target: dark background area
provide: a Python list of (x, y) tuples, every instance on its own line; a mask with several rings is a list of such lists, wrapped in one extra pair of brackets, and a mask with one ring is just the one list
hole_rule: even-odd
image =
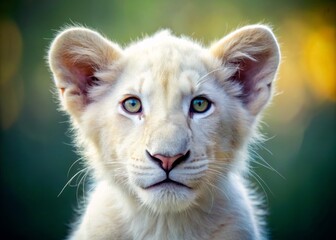
[(256, 152), (252, 166), (255, 173), (250, 177), (259, 187), (261, 194), (266, 194), (269, 211), (267, 219), (271, 239), (335, 239), (336, 213), (336, 111), (335, 46), (335, 4), (330, 1), (268, 1), (264, 0), (212, 1), (148, 1), (95, 1), (83, 0), (79, 1), (5, 0), (0, 2), (0, 195), (0, 239), (61, 239), (65, 237), (83, 188), (75, 186), (84, 176), (75, 177), (59, 196), (62, 188), (81, 167), (80, 161), (73, 164), (79, 158), (71, 145), (71, 136), (67, 117), (58, 111), (51, 78), (45, 59), (50, 42), (60, 28), (77, 23), (96, 29), (123, 46), (140, 36), (153, 33), (161, 28), (169, 28), (177, 34), (189, 35), (207, 44), (240, 26), (261, 22), (271, 24), (281, 44), (283, 59), (278, 81), (278, 94), (265, 114), (262, 130), (268, 139)]

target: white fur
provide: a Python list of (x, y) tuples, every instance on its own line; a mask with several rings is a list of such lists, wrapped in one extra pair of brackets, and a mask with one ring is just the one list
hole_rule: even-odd
[[(235, 31), (214, 44), (208, 49), (189, 39), (175, 37), (168, 31), (163, 31), (123, 49), (91, 30), (84, 28), (70, 28), (59, 34), (52, 44), (49, 54), (49, 61), (56, 85), (60, 90), (60, 98), (63, 109), (69, 113), (77, 133), (76, 139), (95, 180), (95, 188), (91, 193), (81, 218), (71, 234), (70, 239), (265, 239), (257, 201), (251, 196), (245, 176), (248, 164), (246, 147), (257, 135), (256, 131), (259, 115), (272, 95), (272, 83), (276, 74), (280, 57), (278, 45), (270, 29), (264, 26), (252, 25)], [(156, 161), (151, 160), (146, 151), (153, 155), (175, 156), (190, 151), (190, 157), (174, 167), (169, 173), (170, 179), (186, 186), (182, 186), (171, 183), (150, 187), (166, 178), (166, 174)], [(213, 104), (206, 113), (189, 113), (190, 102), (197, 96), (207, 97)], [(129, 96), (140, 98), (143, 111), (138, 114), (129, 114), (122, 106), (122, 101)]]

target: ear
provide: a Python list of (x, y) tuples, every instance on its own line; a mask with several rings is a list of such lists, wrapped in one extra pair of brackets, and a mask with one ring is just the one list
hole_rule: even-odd
[(96, 77), (95, 72), (105, 70), (120, 58), (123, 51), (115, 44), (106, 39), (96, 32), (85, 28), (78, 27), (74, 27), (61, 32), (52, 43), (49, 52), (49, 65), (54, 77), (55, 84), (58, 89), (61, 102), (64, 109), (69, 112), (72, 116), (76, 117), (80, 116), (80, 114), (90, 102), (89, 93), (92, 87), (99, 85), (101, 80)]
[(239, 97), (242, 101), (244, 105), (251, 114), (255, 116), (259, 113), (268, 102), (272, 93), (272, 84), (275, 78), (279, 64), (280, 58), (280, 52), (278, 44), (270, 28), (262, 25), (251, 25), (239, 29), (226, 36), (212, 46), (210, 50), (213, 55), (220, 60), (224, 68), (231, 68), (235, 69), (234, 73), (229, 80), (233, 81), (241, 86), (241, 91)]

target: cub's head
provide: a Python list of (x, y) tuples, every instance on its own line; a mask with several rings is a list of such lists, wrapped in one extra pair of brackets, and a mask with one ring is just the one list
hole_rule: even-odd
[(186, 38), (179, 38), (171, 35), (169, 31), (163, 31), (123, 49), (94, 31), (80, 27), (70, 28), (60, 33), (52, 43), (49, 54), (49, 62), (63, 109), (68, 112), (77, 131), (77, 139), (96, 178), (100, 181), (108, 181), (131, 199), (157, 212), (180, 211), (197, 204), (211, 194), (222, 191), (221, 186), (226, 179), (229, 173), (236, 173), (244, 169), (246, 145), (253, 136), (258, 116), (271, 97), (273, 83), (279, 64), (279, 48), (274, 36), (268, 27), (257, 25), (242, 28), (230, 34), (213, 44), (210, 48), (206, 48)]

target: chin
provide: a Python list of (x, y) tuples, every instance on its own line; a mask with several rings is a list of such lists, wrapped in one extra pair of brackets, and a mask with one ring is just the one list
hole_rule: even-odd
[(138, 193), (139, 198), (143, 205), (150, 209), (154, 212), (159, 213), (165, 213), (170, 212), (168, 213), (180, 212), (186, 210), (192, 206), (196, 198), (196, 194), (194, 190), (190, 188), (185, 186), (172, 183), (161, 183), (163, 184), (153, 186), (146, 188), (138, 188), (137, 195)]

